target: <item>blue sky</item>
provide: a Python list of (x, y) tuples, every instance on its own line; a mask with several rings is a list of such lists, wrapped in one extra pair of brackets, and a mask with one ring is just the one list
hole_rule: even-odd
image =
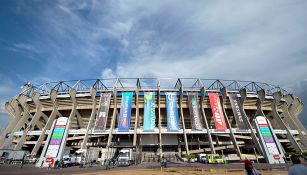
[[(52, 81), (76, 79), (121, 77), (189, 77), (233, 79), (261, 81), (282, 86), (307, 102), (307, 19), (307, 1), (302, 0), (258, 1), (174, 1), (170, 0), (142, 1), (119, 0), (115, 1), (95, 1), (35, 0), (1, 0), (0, 5), (0, 100), (1, 107), (0, 116), (0, 128), (6, 125), (8, 118), (4, 111), (4, 103), (19, 92), (22, 84), (29, 81), (36, 84)], [(301, 118), (307, 127), (307, 113), (305, 108)]]

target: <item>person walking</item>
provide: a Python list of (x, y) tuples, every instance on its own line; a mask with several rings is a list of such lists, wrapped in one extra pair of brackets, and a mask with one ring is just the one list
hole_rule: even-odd
[(244, 159), (244, 164), (245, 168), (244, 175), (261, 175), (260, 171), (259, 171), (253, 167), (253, 165), (251, 161), (247, 159), (245, 161)]
[(59, 161), (57, 159), (54, 164), (54, 165), (53, 169), (57, 169), (57, 168)]
[(81, 158), (80, 163), (80, 167), (78, 168), (83, 168), (84, 164), (84, 162), (83, 158)]
[(291, 157), (290, 158), (293, 164), (289, 169), (288, 171), (288, 175), (306, 175), (307, 173), (307, 167), (302, 164), (301, 163), (300, 159), (298, 155), (291, 155)]
[(26, 153), (25, 155), (24, 153), (21, 163), (21, 167), (22, 169), (25, 162)]

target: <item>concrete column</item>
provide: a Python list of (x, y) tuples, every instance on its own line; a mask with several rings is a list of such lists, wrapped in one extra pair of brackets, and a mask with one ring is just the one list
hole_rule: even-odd
[(91, 97), (93, 102), (92, 105), (92, 110), (91, 114), (87, 127), (86, 132), (84, 136), (84, 138), (81, 144), (81, 149), (85, 149), (87, 148), (86, 144), (87, 146), (88, 137), (88, 133), (92, 127), (92, 124), (94, 120), (97, 113), (96, 108), (96, 94), (97, 90), (95, 88), (91, 88)]
[(264, 153), (260, 144), (258, 137), (256, 135), (250, 122), (247, 115), (246, 114), (244, 108), (244, 103), (246, 99), (247, 95), (247, 92), (245, 88), (244, 88), (239, 91), (239, 92), (241, 96), (240, 101), (242, 106), (241, 106), (243, 110), (244, 115), (243, 116), (243, 120), (245, 120), (245, 124), (246, 123), (248, 127), (251, 132), (252, 141), (253, 141), (256, 147), (256, 148), (261, 155), (264, 155)]
[(160, 82), (158, 85), (158, 95), (157, 93), (158, 97), (158, 120), (159, 136), (159, 152), (160, 160), (162, 160), (163, 149), (162, 148), (162, 133), (161, 118), (161, 111), (160, 100), (161, 102), (160, 93)]
[(43, 112), (41, 117), (44, 119), (44, 120), (46, 124), (49, 118), (45, 113), (44, 114)]
[(289, 108), (288, 110), (290, 114), (291, 115), (293, 120), (300, 129), (300, 130), (305, 132), (305, 134), (307, 134), (306, 131), (305, 127), (302, 124), (298, 118), (300, 113), (302, 112), (304, 105), (302, 101), (297, 97), (293, 95), (291, 95), (291, 96), (293, 100), (291, 104), (290, 103)]
[[(32, 119), (27, 127), (24, 131), (23, 135), (22, 135), (14, 149), (14, 150), (18, 150), (22, 148), (23, 145), (26, 140), (27, 133), (32, 130), (33, 130), (36, 124), (40, 117), (41, 117), (42, 113), (41, 108), (42, 110), (42, 105), (39, 98), (40, 98), (40, 94), (35, 92), (32, 95), (32, 99), (36, 106), (36, 111)], [(27, 101), (24, 101), (20, 103), (24, 106), (25, 110), (31, 115), (26, 106), (29, 105), (25, 102)]]
[(262, 103), (265, 99), (266, 93), (265, 95), (265, 91), (266, 90), (262, 89), (258, 91), (257, 92), (258, 97), (256, 105), (257, 106), (257, 110), (255, 114), (255, 116), (253, 116), (252, 120), (255, 119), (256, 116), (262, 116), (266, 117), (265, 116), (262, 109)]
[(208, 140), (210, 145), (212, 155), (213, 154), (215, 154), (215, 150), (214, 145), (212, 140), (211, 131), (208, 124), (208, 121), (207, 121), (205, 113), (204, 108), (205, 99), (206, 91), (205, 87), (202, 87), (201, 90), (201, 100), (200, 104), (201, 112), (203, 118), (203, 122), (204, 121), (208, 136)]
[(72, 107), (71, 112), (68, 119), (69, 119), (69, 122), (72, 122), (73, 117), (75, 117), (76, 113), (77, 104), (76, 95), (77, 91), (74, 89), (70, 89), (69, 92), (70, 98), (72, 101)]
[(300, 147), (304, 150), (307, 150), (307, 135), (305, 128), (302, 126), (300, 126), (298, 125), (302, 123), (296, 119), (298, 118), (296, 117), (291, 115), (289, 111), (289, 106), (293, 103), (294, 99), (292, 95), (286, 95), (284, 98), (286, 102), (282, 106), (283, 113), (281, 115), (286, 123), (290, 126), (291, 129), (296, 130), (299, 132), (298, 137), (300, 138), (300, 142), (302, 145), (302, 147)]
[(77, 109), (76, 110), (77, 122), (80, 130), (81, 127), (82, 129), (83, 124), (83, 120), (81, 115)]
[(189, 155), (190, 155), (189, 149), (188, 146), (187, 136), (185, 130), (185, 125), (183, 111), (182, 105), (183, 97), (183, 87), (181, 86), (179, 90), (180, 90), (180, 99), (179, 101), (180, 115), (182, 123), (183, 131), (185, 146), (186, 150), (186, 154)]
[(111, 145), (111, 143), (113, 136), (112, 132), (113, 132), (115, 125), (116, 118), (117, 114), (117, 91), (116, 87), (114, 87), (113, 92), (113, 96), (114, 108), (112, 116), (110, 128), (109, 133), (108, 140), (106, 148), (109, 149)]
[(290, 142), (293, 146), (296, 151), (296, 152), (301, 153), (302, 151), (302, 150), (291, 133), (289, 128), (285, 124), (283, 120), (281, 118), (278, 112), (277, 111), (277, 106), (278, 106), (280, 102), (282, 97), (282, 93), (280, 91), (278, 92), (273, 93), (273, 97), (274, 99), (272, 103), (272, 114), (274, 118), (277, 122), (279, 126), (283, 129), (287, 131), (287, 137), (290, 141)]
[(138, 125), (139, 121), (138, 123), (139, 111), (139, 93), (138, 86), (136, 92), (135, 90), (136, 96), (136, 105), (135, 103), (136, 107), (136, 113), (135, 120), (134, 131), (133, 142), (133, 146), (136, 147), (137, 143), (136, 144), (137, 140), (137, 131)]
[[(21, 108), (22, 110), (22, 115), (20, 119), (17, 123), (17, 124), (12, 131), (10, 135), (7, 139), (4, 140), (4, 142), (0, 148), (1, 149), (7, 148), (10, 147), (14, 138), (14, 133), (18, 131), (20, 131), (20, 129), (26, 124), (24, 123), (28, 123), (28, 119), (30, 116), (30, 115), (26, 110), (25, 112), (25, 108)], [(26, 101), (27, 97), (23, 95), (20, 94), (16, 99), (15, 99), (18, 104), (19, 107), (21, 107), (20, 101)]]
[(57, 92), (55, 90), (51, 90), (49, 94), (51, 101), (53, 104), (53, 108), (52, 112), (49, 117), (44, 128), (42, 129), (42, 133), (39, 137), (36, 144), (35, 143), (34, 147), (31, 152), (32, 153), (30, 154), (35, 156), (37, 153), (37, 152), (41, 146), (46, 137), (45, 133), (46, 133), (47, 130), (50, 130), (53, 123), (57, 114), (59, 113), (58, 110), (58, 104), (56, 99), (57, 97)]
[(290, 114), (296, 117), (298, 117), (298, 116), (302, 111), (304, 106), (301, 100), (297, 97), (293, 95), (291, 95), (293, 99), (293, 100), (290, 106), (289, 105), (289, 110)]
[(18, 101), (17, 103), (16, 99), (11, 99), (10, 101), (5, 103), (5, 109), (8, 114), (9, 114), (10, 118), (11, 118), (9, 123), (1, 134), (0, 137), (0, 148), (2, 144), (3, 144), (7, 134), (12, 132), (12, 131), (17, 124), (21, 117), (21, 115), (22, 111), (18, 105)]
[(225, 108), (225, 101), (227, 98), (227, 88), (225, 87), (221, 89), (222, 95), (222, 101), (221, 99), (222, 105), (221, 104), (223, 112), (226, 122), (227, 126), (229, 129), (230, 133), (230, 137), (237, 152), (238, 157), (239, 155), (240, 160), (242, 160), (242, 157), (240, 149), (237, 143), (236, 139), (234, 135), (233, 130), (229, 121)]
[(36, 125), (38, 129), (38, 130), (42, 130), (45, 124), (46, 123), (41, 122), (43, 121), (38, 121), (37, 120)]

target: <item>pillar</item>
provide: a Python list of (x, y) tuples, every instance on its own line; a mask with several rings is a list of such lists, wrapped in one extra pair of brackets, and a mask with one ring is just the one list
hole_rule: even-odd
[(213, 154), (215, 154), (215, 150), (214, 145), (212, 140), (211, 131), (208, 124), (208, 121), (205, 114), (204, 108), (205, 98), (206, 90), (204, 86), (201, 89), (201, 104), (200, 102), (201, 113), (203, 117), (203, 121), (204, 121), (208, 136), (208, 140), (210, 145), (212, 155)]
[(20, 119), (21, 119), (21, 115), (22, 111), (18, 105), (18, 101), (17, 103), (16, 99), (11, 99), (10, 101), (5, 103), (5, 109), (8, 114), (9, 114), (10, 118), (11, 118), (9, 123), (1, 134), (0, 137), (0, 147), (4, 142), (6, 138), (6, 135), (12, 132), (12, 131), (17, 124)]
[[(40, 94), (35, 92), (33, 93), (32, 94), (32, 99), (34, 103), (36, 106), (36, 111), (29, 124), (25, 130), (24, 131), (23, 135), (22, 135), (14, 149), (14, 150), (18, 150), (22, 148), (23, 145), (26, 140), (27, 133), (32, 130), (33, 130), (37, 122), (41, 116), (42, 114), (42, 105), (39, 98), (40, 98)], [(20, 101), (21, 105), (23, 106), (27, 113), (29, 113), (31, 115), (29, 111), (28, 105), (26, 101)]]
[(139, 121), (138, 123), (139, 111), (139, 91), (138, 86), (135, 92), (136, 94), (136, 103), (135, 101), (136, 111), (135, 122), (134, 129), (133, 142), (133, 146), (136, 147), (137, 143), (136, 144), (137, 140), (137, 131), (138, 125)]
[(252, 126), (248, 118), (248, 117), (245, 112), (244, 107), (244, 103), (247, 97), (247, 92), (245, 88), (244, 88), (239, 91), (239, 92), (241, 96), (240, 101), (241, 99), (241, 103), (239, 103), (243, 106), (241, 106), (243, 110), (244, 116), (243, 114), (243, 119), (247, 125), (251, 133), (252, 140), (254, 143), (256, 147), (256, 148), (261, 155), (264, 155), (264, 153), (260, 144), (259, 140), (256, 135)]
[(229, 121), (225, 108), (225, 102), (227, 98), (227, 88), (225, 87), (221, 89), (222, 95), (222, 106), (221, 104), (223, 112), (226, 122), (227, 125), (229, 129), (230, 133), (230, 137), (234, 146), (235, 150), (236, 148), (237, 154), (239, 157), (241, 161), (242, 159), (242, 157), (241, 152), (237, 143), (236, 139), (234, 135), (233, 130)]
[(91, 88), (91, 93), (92, 105), (92, 109), (89, 121), (87, 127), (86, 132), (84, 136), (84, 138), (81, 144), (81, 149), (85, 149), (87, 148), (88, 134), (88, 133), (92, 127), (92, 124), (95, 118), (97, 112), (96, 109), (96, 94), (97, 90), (95, 88)]
[(20, 102), (21, 101), (26, 101), (27, 97), (21, 94), (15, 99), (18, 104), (19, 108), (20, 106), (22, 110), (22, 113), (20, 119), (17, 123), (17, 124), (12, 131), (10, 135), (7, 139), (4, 140), (4, 142), (0, 148), (1, 149), (7, 148), (11, 145), (14, 138), (14, 133), (18, 131), (20, 131), (20, 129), (26, 124), (24, 123), (28, 123), (28, 119), (30, 116), (31, 115), (27, 112), (26, 112), (25, 108), (22, 108)]
[(159, 136), (159, 152), (160, 160), (162, 160), (163, 149), (162, 148), (162, 133), (161, 118), (161, 108), (160, 103), (161, 99), (160, 94), (160, 81), (158, 84), (158, 95), (157, 93), (158, 97), (158, 120)]
[(274, 97), (272, 104), (272, 114), (274, 118), (277, 122), (279, 126), (287, 132), (287, 137), (293, 146), (296, 151), (296, 152), (301, 153), (302, 151), (302, 150), (291, 133), (289, 128), (285, 124), (283, 120), (281, 118), (278, 112), (277, 111), (277, 106), (278, 106), (280, 102), (282, 97), (282, 93), (280, 91), (278, 92), (274, 92), (273, 95), (273, 99)]
[(51, 90), (49, 94), (51, 102), (53, 103), (53, 108), (52, 112), (49, 117), (44, 128), (43, 127), (42, 132), (37, 141), (37, 142), (31, 152), (31, 155), (36, 155), (38, 151), (46, 137), (46, 135), (45, 134), (47, 130), (50, 130), (53, 123), (55, 119), (57, 114), (59, 113), (58, 110), (57, 96), (57, 92), (55, 90)]
[(183, 97), (183, 87), (181, 86), (179, 90), (180, 92), (179, 109), (180, 107), (180, 116), (182, 123), (183, 131), (185, 146), (186, 150), (186, 154), (189, 155), (190, 155), (189, 149), (188, 146), (187, 136), (185, 130), (185, 125), (183, 111), (182, 105)]

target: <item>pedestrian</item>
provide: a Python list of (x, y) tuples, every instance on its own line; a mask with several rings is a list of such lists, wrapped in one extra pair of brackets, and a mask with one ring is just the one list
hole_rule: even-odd
[(167, 162), (166, 158), (162, 157), (162, 159), (161, 164), (162, 168), (166, 168), (167, 166)]
[(58, 169), (59, 165), (59, 160), (56, 160), (54, 165), (54, 169)]
[(50, 170), (52, 166), (52, 163), (50, 161), (48, 165), (48, 170)]
[(290, 158), (293, 164), (289, 169), (288, 171), (288, 175), (306, 175), (307, 173), (307, 167), (302, 164), (301, 163), (299, 156), (294, 154), (295, 155), (291, 155), (291, 158)]
[(244, 159), (244, 164), (245, 168), (244, 175), (261, 175), (260, 171), (259, 171), (253, 167), (253, 165), (251, 161), (247, 159), (245, 161)]
[(26, 154), (24, 154), (21, 162), (21, 167), (22, 169), (25, 161)]
[(110, 170), (110, 160), (105, 159), (104, 165), (105, 165), (106, 170)]
[(63, 168), (64, 167), (64, 163), (63, 159), (61, 159), (60, 164), (60, 168)]
[(83, 162), (84, 164), (83, 159), (84, 158), (81, 158), (80, 163), (80, 167), (78, 168), (83, 168)]

